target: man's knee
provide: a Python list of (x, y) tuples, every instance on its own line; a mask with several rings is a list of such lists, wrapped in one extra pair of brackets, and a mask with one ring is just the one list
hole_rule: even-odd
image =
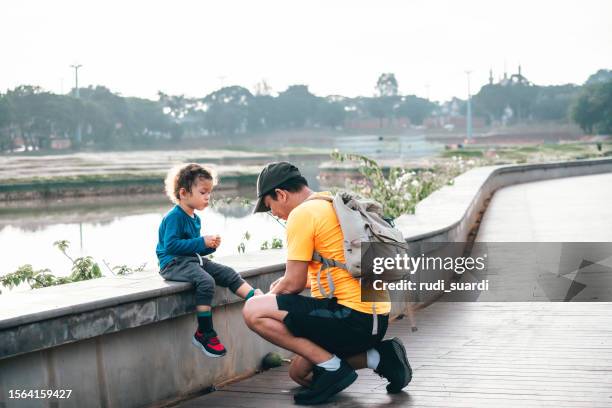
[(276, 295), (264, 295), (250, 298), (245, 304), (243, 308), (243, 317), (247, 326), (252, 329), (257, 326), (262, 317), (269, 317), (274, 318), (273, 313), (278, 310), (276, 303)]
[(256, 310), (253, 304), (253, 300), (256, 298), (251, 298), (245, 302), (244, 306), (242, 310), (243, 318), (246, 324), (249, 328), (252, 328), (254, 323), (255, 316)]

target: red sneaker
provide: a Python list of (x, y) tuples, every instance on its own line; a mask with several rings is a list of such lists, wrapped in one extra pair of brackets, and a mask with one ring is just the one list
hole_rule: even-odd
[(199, 331), (197, 331), (192, 338), (192, 343), (202, 351), (207, 356), (215, 358), (224, 356), (226, 354), (226, 350), (223, 344), (219, 340), (215, 332), (208, 336), (206, 336)]

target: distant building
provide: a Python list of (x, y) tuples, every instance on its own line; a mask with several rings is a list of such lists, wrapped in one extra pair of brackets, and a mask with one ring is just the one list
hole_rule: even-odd
[[(504, 78), (500, 79), (499, 84), (503, 86), (518, 85), (518, 84), (523, 85), (529, 86), (533, 84), (526, 78), (526, 77), (522, 75), (521, 68), (519, 64), (517, 73), (512, 75), (508, 78), (507, 74), (508, 73), (504, 72)], [(490, 83), (492, 83), (492, 69), (490, 72)]]
[(71, 140), (68, 138), (55, 138), (50, 140), (50, 148), (54, 150), (59, 150), (70, 149), (72, 145)]
[(410, 119), (403, 117), (397, 118), (365, 118), (347, 119), (343, 122), (346, 129), (361, 130), (391, 129), (405, 129), (410, 127)]

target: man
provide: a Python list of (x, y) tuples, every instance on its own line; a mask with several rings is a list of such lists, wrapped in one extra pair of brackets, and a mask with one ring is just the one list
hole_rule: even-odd
[[(411, 379), (411, 371), (402, 343), (398, 338), (382, 341), (387, 328), (390, 302), (361, 302), (360, 282), (347, 271), (336, 267), (329, 269), (333, 286), (328, 282), (326, 270), (320, 276), (321, 291), (316, 277), (321, 264), (312, 261), (313, 251), (317, 251), (324, 257), (345, 263), (342, 232), (331, 202), (315, 197), (330, 193), (314, 193), (296, 167), (286, 162), (269, 163), (261, 172), (257, 181), (258, 200), (254, 212), (271, 211), (272, 215), (287, 221), (287, 262), (284, 276), (271, 284), (268, 294), (249, 299), (243, 310), (245, 321), (249, 328), (270, 342), (298, 354), (289, 367), (291, 379), (308, 388), (293, 396), (297, 404), (319, 404), (349, 386), (358, 377), (354, 370), (369, 367), (388, 380), (387, 390), (392, 393), (401, 391)], [(299, 295), (310, 283), (312, 297)], [(334, 298), (325, 298), (322, 293), (329, 294), (332, 287)]]

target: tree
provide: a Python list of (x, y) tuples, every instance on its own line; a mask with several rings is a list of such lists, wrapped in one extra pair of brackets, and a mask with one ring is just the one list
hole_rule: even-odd
[(505, 109), (509, 106), (515, 114), (518, 121), (529, 118), (532, 114), (532, 107), (538, 93), (538, 87), (520, 82), (505, 85), (499, 84), (491, 84), (483, 86), (479, 92), (473, 97), (474, 109), (476, 114), (484, 115), (488, 117), (490, 121), (501, 119)]
[(77, 110), (79, 102), (73, 98), (67, 96), (53, 94), (45, 91), (39, 87), (23, 85), (7, 92), (5, 97), (10, 107), (11, 114), (9, 126), (12, 133), (23, 138), (27, 147), (36, 148), (49, 148), (51, 137), (73, 133), (76, 126)]
[(280, 115), (281, 124), (286, 127), (295, 128), (299, 128), (312, 124), (316, 109), (320, 99), (311, 93), (306, 85), (291, 85), (285, 91), (280, 93), (276, 101), (278, 104), (278, 111)]
[(273, 129), (281, 127), (286, 122), (282, 116), (281, 108), (277, 98), (267, 95), (255, 95), (251, 100), (248, 107), (248, 130), (255, 132), (268, 129)]
[(596, 73), (591, 75), (587, 80), (584, 85), (590, 85), (594, 84), (607, 82), (612, 81), (612, 70), (603, 69), (599, 69)]
[(473, 96), (472, 100), (474, 107), (475, 114), (486, 116), (490, 122), (501, 119), (505, 108), (509, 105), (509, 99), (504, 86), (497, 84), (490, 84), (482, 87), (478, 93)]
[(383, 127), (383, 119), (386, 118), (392, 119), (395, 115), (395, 110), (398, 106), (399, 101), (398, 92), (398, 83), (393, 73), (384, 73), (379, 76), (376, 85), (376, 93), (375, 97), (364, 100), (366, 106), (366, 110), (370, 115), (379, 119), (380, 127)]
[(405, 117), (409, 119), (412, 124), (421, 125), (426, 117), (435, 109), (436, 105), (428, 100), (423, 98), (420, 98), (414, 95), (410, 95), (401, 98), (395, 113), (400, 117)]
[(344, 100), (344, 98), (335, 96), (333, 97), (321, 98), (317, 104), (315, 115), (315, 121), (321, 125), (333, 128), (338, 127), (343, 125), (346, 115)]
[(572, 118), (585, 132), (590, 133), (612, 134), (612, 81), (597, 83), (585, 86), (581, 94), (572, 107), (571, 114)]
[(132, 124), (131, 126), (133, 143), (137, 143), (141, 144), (149, 142), (151, 138), (157, 138), (157, 136), (166, 134), (170, 132), (172, 123), (169, 117), (163, 113), (163, 107), (157, 102), (139, 98), (126, 98), (127, 106)]
[(391, 97), (374, 97), (372, 98), (363, 98), (361, 101), (365, 108), (364, 110), (371, 116), (379, 119), (379, 127), (383, 128), (383, 119), (392, 115), (392, 108)]
[(265, 79), (263, 79), (255, 85), (254, 94), (256, 96), (268, 96), (272, 95), (272, 88), (267, 82)]
[[(104, 121), (98, 121), (94, 119), (94, 123), (84, 123), (91, 132), (86, 132), (86, 137), (94, 136), (99, 144), (102, 144), (105, 148), (109, 148), (117, 144), (129, 144), (133, 142), (133, 137), (135, 130), (135, 125), (128, 106), (127, 99), (119, 95), (114, 93), (104, 86), (97, 86), (79, 89), (81, 101), (90, 101), (94, 104), (92, 113), (99, 113)], [(102, 130), (109, 133), (101, 134)], [(96, 129), (98, 125), (102, 129)]]
[(579, 89), (576, 85), (566, 84), (568, 85), (553, 86), (537, 87), (537, 95), (533, 104), (532, 111), (534, 119), (539, 120), (567, 120), (569, 116), (569, 109), (572, 103), (577, 96)]
[(7, 97), (0, 94), (0, 153), (8, 150), (12, 148), (12, 140), (10, 131), (10, 127), (13, 119), (13, 108), (11, 105), (10, 101)]
[(248, 107), (253, 96), (248, 89), (240, 86), (228, 86), (220, 89), (206, 96), (202, 101), (205, 106), (207, 127), (214, 133), (234, 134), (246, 131), (248, 123), (249, 111)]
[(382, 97), (392, 97), (398, 95), (398, 83), (393, 73), (383, 73), (378, 78), (376, 86), (377, 96)]
[(170, 131), (173, 141), (179, 141), (183, 135), (184, 129), (182, 125), (183, 120), (189, 113), (192, 108), (197, 102), (188, 98), (183, 95), (168, 95), (158, 90), (158, 100), (162, 107), (164, 114), (169, 115), (172, 119), (170, 127)]

